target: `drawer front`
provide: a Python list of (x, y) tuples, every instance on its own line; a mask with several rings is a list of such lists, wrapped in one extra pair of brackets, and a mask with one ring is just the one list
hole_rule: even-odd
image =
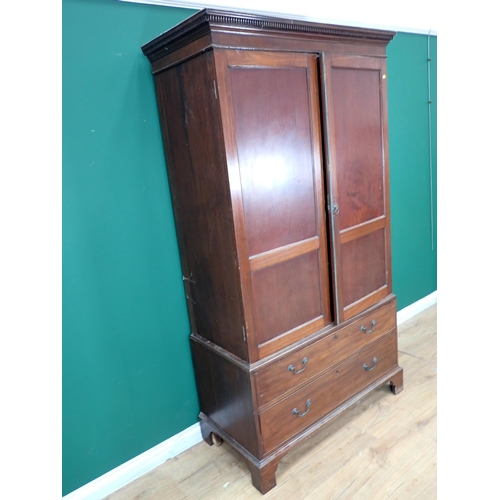
[(396, 311), (395, 300), (376, 310), (364, 315), (354, 322), (333, 332), (326, 337), (260, 370), (255, 373), (255, 383), (259, 407), (261, 407), (279, 396), (296, 389), (318, 374), (325, 370), (330, 366), (355, 352), (371, 342), (379, 338), (396, 327)]
[(397, 333), (395, 331), (378, 341), (365, 348), (354, 356), (339, 363), (326, 373), (292, 394), (277, 404), (259, 414), (264, 453), (268, 453), (280, 444), (316, 422), (348, 399), (397, 366)]

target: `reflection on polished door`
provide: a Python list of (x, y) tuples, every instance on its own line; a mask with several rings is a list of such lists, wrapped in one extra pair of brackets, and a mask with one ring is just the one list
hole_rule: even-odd
[(219, 88), (224, 109), (223, 124), (228, 141), (228, 163), (232, 193), (239, 194), (233, 201), (242, 211), (235, 219), (237, 233), (243, 235), (239, 243), (238, 251), (243, 273), (243, 288), (247, 317), (248, 337), (258, 360), (331, 323), (328, 263), (323, 183), (317, 60), (315, 55), (250, 51), (215, 51)]

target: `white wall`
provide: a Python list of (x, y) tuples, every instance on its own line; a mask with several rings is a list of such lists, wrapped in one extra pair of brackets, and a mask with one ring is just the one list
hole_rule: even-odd
[(282, 0), (205, 0), (120, 0), (142, 3), (199, 9), (206, 7), (273, 15), (306, 20), (361, 27), (366, 27), (425, 34), (437, 34), (438, 24), (438, 17), (435, 0), (422, 0), (418, 2), (406, 2), (399, 0), (360, 0), (352, 1), (310, 0), (298, 2), (293, 2)]

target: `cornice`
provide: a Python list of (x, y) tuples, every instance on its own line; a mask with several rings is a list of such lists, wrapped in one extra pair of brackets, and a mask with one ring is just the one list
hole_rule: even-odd
[(246, 31), (258, 31), (279, 32), (293, 34), (300, 34), (337, 37), (378, 41), (387, 43), (394, 37), (395, 32), (391, 31), (333, 25), (267, 16), (263, 16), (210, 9), (204, 9), (177, 25), (142, 47), (143, 52), (152, 62), (165, 54), (165, 50), (170, 51), (174, 48), (188, 41), (213, 31), (231, 28), (241, 28)]

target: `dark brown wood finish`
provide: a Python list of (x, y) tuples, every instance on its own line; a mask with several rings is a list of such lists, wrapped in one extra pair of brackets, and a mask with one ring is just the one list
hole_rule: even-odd
[(339, 305), (338, 317), (342, 321), (352, 317), (391, 293), (390, 270), (390, 252), (387, 242), (387, 231), (389, 215), (388, 195), (386, 183), (387, 175), (387, 118), (384, 111), (386, 90), (385, 60), (381, 58), (332, 54), (326, 58), (325, 85), (328, 107), (330, 158), (331, 171), (329, 182), (334, 183), (333, 196), (338, 208), (335, 223), (335, 265), (336, 275), (342, 277), (336, 298)]
[(268, 453), (304, 429), (328, 414), (354, 394), (368, 386), (376, 379), (394, 370), (397, 365), (397, 346), (396, 335), (394, 331), (368, 347), (360, 351), (353, 357), (332, 366), (328, 372), (306, 385), (275, 405), (260, 413), (261, 430), (263, 437), (264, 453)]
[(248, 359), (248, 351), (242, 335), (234, 335), (241, 332), (245, 324), (242, 305), (240, 279), (233, 227), (231, 202), (217, 101), (214, 91), (213, 53), (210, 51), (158, 75), (155, 79), (159, 111), (167, 159), (167, 165), (180, 250), (184, 282), (192, 332), (197, 333), (244, 359)]
[(191, 341), (191, 346), (200, 406), (204, 414), (226, 431), (228, 435), (238, 442), (255, 457), (261, 456), (257, 434), (257, 427), (253, 409), (253, 401), (250, 376), (249, 371), (225, 358), (218, 356), (215, 351), (209, 349), (202, 343), (192, 336)]
[(390, 223), (385, 72), (385, 47), (394, 34), (390, 32), (319, 24), (205, 9), (142, 47), (152, 63), (192, 333), (191, 344), (201, 412), (199, 416), (202, 435), (208, 444), (227, 442), (246, 459), (255, 487), (264, 494), (276, 485), (276, 467), (287, 452), (377, 387), (389, 383), (394, 395), (403, 389), (403, 372), (397, 363), (396, 303), (391, 291)]
[(327, 370), (331, 365), (351, 355), (354, 350), (358, 350), (396, 328), (396, 318), (395, 301), (393, 300), (380, 308), (363, 314), (355, 321), (334, 330), (330, 334), (307, 346), (255, 371), (254, 374), (258, 400), (261, 408), (269, 404), (274, 404), (277, 398), (285, 397), (291, 392), (295, 391), (313, 378)]
[(385, 228), (382, 228), (361, 237), (342, 244), (341, 243), (342, 274), (344, 294), (344, 303), (348, 304), (352, 304), (365, 297), (374, 291), (386, 286), (385, 253)]
[[(316, 209), (314, 183), (314, 156), (319, 157), (314, 151), (309, 112), (307, 70), (304, 60), (295, 62), (296, 58), (288, 55), (260, 54), (251, 52), (237, 58), (229, 69), (235, 136), (239, 165), (248, 250), (250, 257), (317, 236)], [(287, 84), (291, 81), (295, 82), (293, 86)]]
[(252, 455), (220, 427), (202, 412), (199, 417), (203, 437), (209, 445), (213, 444), (210, 434), (215, 433), (240, 453), (247, 463), (251, 472), (253, 484), (263, 495), (276, 485), (275, 473), (280, 460), (294, 447), (320, 430), (347, 409), (355, 405), (373, 391), (388, 383), (394, 395), (398, 387), (402, 390), (403, 369), (398, 366), (394, 370), (372, 382), (369, 386), (356, 393), (349, 399), (294, 437), (261, 459), (256, 458)]
[(217, 73), (231, 185), (234, 196), (236, 231), (246, 313), (248, 342), (253, 346), (251, 361), (256, 361), (331, 323), (322, 168), (319, 95), (316, 59), (314, 55), (252, 51), (216, 51)]
[[(284, 334), (290, 336), (289, 332), (295, 331), (301, 339), (304, 335), (301, 330), (306, 329), (308, 323), (315, 322), (314, 332), (326, 325), (321, 308), (321, 292), (318, 286), (321, 278), (318, 269), (318, 263), (317, 252), (311, 252), (256, 272), (252, 274), (252, 285), (253, 305), (257, 339), (261, 348), (280, 336)], [(283, 308), (283, 304), (287, 304), (287, 308)]]
[(317, 50), (318, 45), (333, 43), (337, 49), (330, 52), (343, 52), (385, 56), (385, 47), (396, 33), (389, 31), (316, 23), (256, 15), (245, 13), (208, 9), (204, 9), (144, 45), (142, 49), (152, 64), (164, 58), (167, 50), (169, 53), (182, 51), (186, 46), (193, 47), (199, 38), (209, 35), (212, 40), (211, 45), (219, 45), (236, 48), (259, 47), (267, 46), (265, 37), (272, 37), (278, 43), (277, 48), (286, 51), (291, 45), (293, 51), (301, 50), (304, 45), (311, 46), (313, 50)]

